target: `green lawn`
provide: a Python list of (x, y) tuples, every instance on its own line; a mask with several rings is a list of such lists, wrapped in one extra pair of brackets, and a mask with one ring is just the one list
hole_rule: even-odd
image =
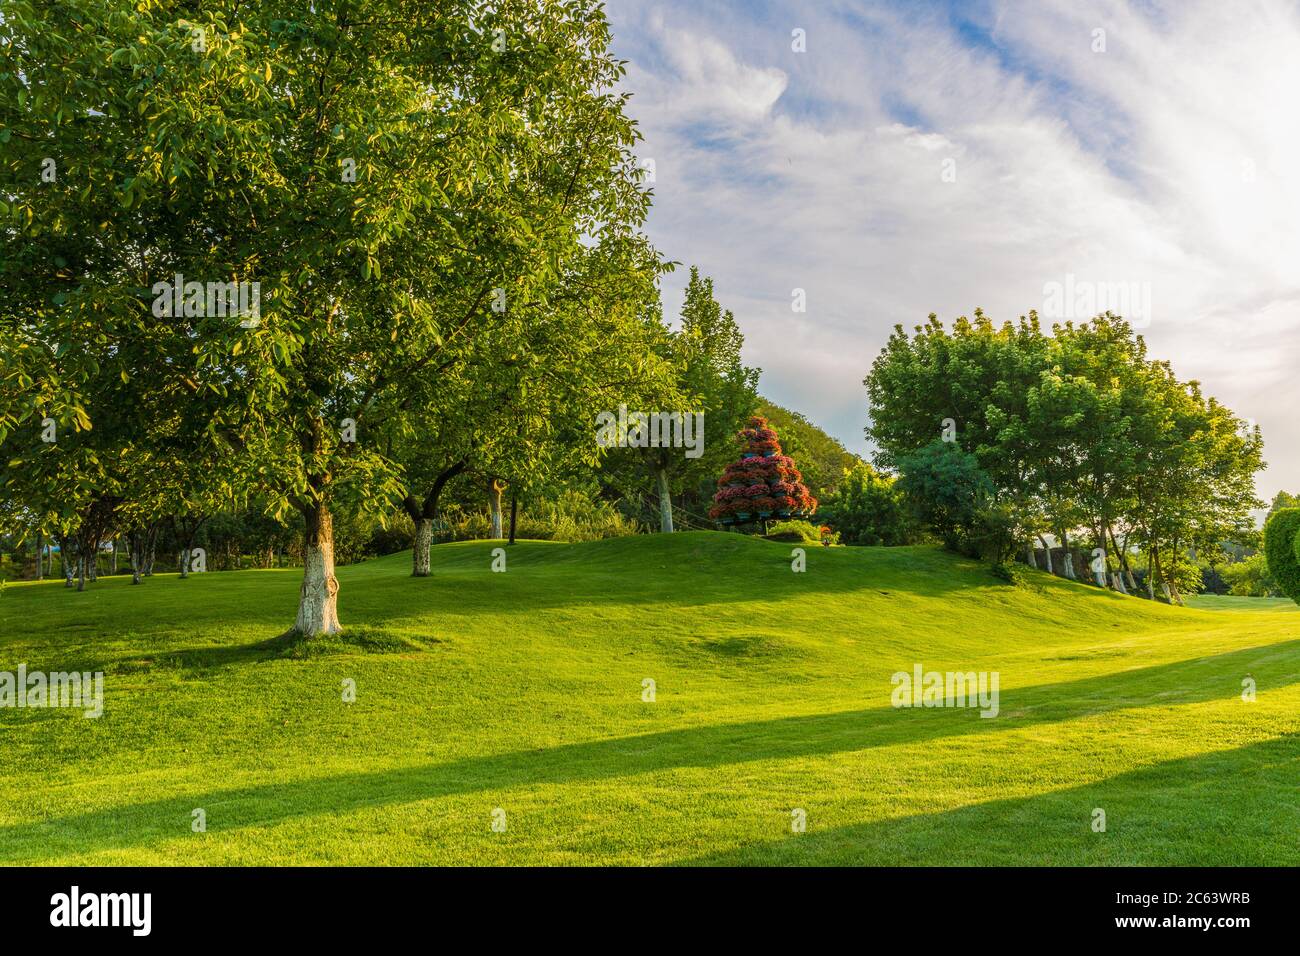
[(1289, 598), (1267, 598), (1223, 595), (1203, 594), (1189, 597), (1186, 601), (1193, 607), (1209, 610), (1268, 610), (1294, 612), (1300, 611), (1300, 605)]
[[(57, 582), (8, 584), (0, 595), (0, 669), (104, 670), (107, 710), (98, 721), (68, 710), (0, 709), (0, 863), (170, 864), (1300, 864), (1300, 617), (1251, 604), (1216, 610), (1165, 607), (1034, 574), (1027, 589), (998, 583), (984, 567), (931, 549), (808, 549), (806, 574), (790, 572), (790, 546), (707, 532), (570, 544), (526, 542), (509, 549), (509, 571), (490, 572), (492, 542), (437, 546), (430, 579), (410, 579), (408, 554), (340, 570), (346, 640), (311, 649), (272, 640), (293, 620), (300, 572), (280, 570), (155, 577), (139, 588), (114, 578), (76, 595)], [(983, 720), (974, 709), (893, 709), (890, 675), (919, 663), (932, 670), (998, 670), (1001, 715)], [(191, 832), (193, 809), (206, 810), (207, 833)], [(793, 809), (806, 810), (807, 832), (792, 833)], [(1093, 808), (1106, 810), (1107, 831), (1092, 832)], [(657, 682), (657, 701), (642, 702), (643, 678)], [(1240, 698), (1248, 674), (1258, 683), (1257, 701)], [(357, 702), (342, 702), (344, 679), (356, 680)], [(492, 832), (495, 809), (504, 810), (506, 832)]]

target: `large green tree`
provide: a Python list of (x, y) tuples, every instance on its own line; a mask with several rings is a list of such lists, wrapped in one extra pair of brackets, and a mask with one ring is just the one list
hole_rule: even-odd
[[(138, 388), (155, 387), (143, 374), (159, 370), (188, 388), (187, 404), (225, 454), (213, 462), (260, 485), (271, 512), (300, 511), (305, 525), (305, 568), (295, 629), (307, 635), (338, 630), (332, 513), (337, 506), (379, 511), (402, 494), (396, 468), (365, 435), (370, 414), (397, 414), (420, 381), (488, 336), (521, 338), (524, 304), (553, 296), (564, 265), (592, 237), (626, 235), (648, 202), (631, 150), (637, 134), (614, 87), (624, 68), (608, 51), (608, 23), (596, 2), (365, 0), (293, 0), (277, 3), (80, 0), (55, 5), (11, 0), (0, 35), (0, 167), (5, 171), (5, 291), (21, 286), (22, 294), (5, 302), (6, 322), (26, 326), (45, 344), (83, 341), (70, 328), (92, 329), (117, 351)], [(31, 386), (49, 405), (98, 415), (75, 369)], [(254, 308), (231, 315), (214, 283), (248, 282)], [(185, 299), (169, 308), (157, 284), (181, 277)], [(58, 178), (42, 180), (45, 159), (53, 159)]]

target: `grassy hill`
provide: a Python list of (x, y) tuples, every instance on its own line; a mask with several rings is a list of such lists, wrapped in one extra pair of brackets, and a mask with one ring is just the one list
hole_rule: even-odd
[[(0, 863), (585, 864), (1300, 864), (1300, 618), (1272, 607), (1167, 608), (1035, 574), (1032, 587), (1002, 585), (982, 566), (930, 549), (809, 549), (807, 573), (790, 572), (790, 545), (706, 532), (574, 544), (524, 542), (508, 549), (508, 572), (490, 572), (492, 542), (437, 546), (430, 579), (410, 579), (408, 554), (340, 570), (344, 639), (316, 648), (274, 640), (293, 619), (300, 572), (275, 570), (154, 578), (140, 588), (114, 578), (78, 595), (56, 582), (8, 584), (0, 595), (0, 669), (104, 670), (106, 713), (97, 721), (68, 710), (0, 709)], [(929, 670), (998, 670), (1001, 714), (990, 720), (969, 709), (893, 709), (890, 675), (919, 663)], [(807, 833), (791, 832), (793, 809), (807, 811)], [(1256, 702), (1241, 700), (1243, 677), (1258, 682)], [(207, 833), (191, 832), (193, 809), (206, 811)], [(1093, 808), (1106, 810), (1107, 832), (1092, 832)], [(656, 701), (642, 702), (642, 679), (656, 681)], [(356, 702), (341, 700), (346, 678), (356, 681)], [(496, 809), (504, 811), (506, 832), (491, 830)]]

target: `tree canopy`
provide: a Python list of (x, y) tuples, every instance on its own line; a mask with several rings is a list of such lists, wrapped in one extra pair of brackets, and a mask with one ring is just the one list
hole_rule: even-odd
[[(203, 426), (190, 452), (219, 461), (241, 485), (256, 486), (276, 516), (295, 509), (305, 518), (306, 568), (296, 629), (307, 635), (338, 630), (331, 522), (335, 504), (379, 512), (404, 495), (400, 466), (367, 434), (411, 415), (411, 396), (480, 362), (494, 370), (485, 390), (526, 381), (536, 365), (555, 365), (557, 350), (584, 350), (601, 335), (601, 321), (585, 323), (577, 339), (557, 343), (564, 308), (596, 305), (581, 265), (600, 249), (603, 264), (623, 277), (615, 302), (627, 303), (629, 285), (653, 283), (659, 260), (638, 230), (649, 200), (631, 149), (639, 136), (615, 88), (624, 66), (610, 54), (608, 22), (597, 2), (364, 0), (316, 0), (267, 5), (212, 0), (184, 20), (165, 2), (88, 0), (54, 6), (18, 0), (6, 5), (0, 41), (3, 303), (5, 394), (0, 399), (0, 440), (39, 419), (52, 418), (69, 432), (105, 429), (113, 402), (99, 380), (114, 376), (159, 406), (135, 435), (146, 446), (158, 440), (156, 424), (180, 417)], [(83, 477), (98, 465), (84, 454), (64, 470)], [(636, 315), (645, 296), (638, 294), (620, 315)]]
[[(1254, 474), (1263, 467), (1261, 434), (1191, 381), (1179, 381), (1168, 362), (1148, 358), (1145, 343), (1124, 320), (1107, 313), (1080, 325), (1068, 322), (1044, 333), (1035, 314), (997, 326), (977, 310), (974, 320), (958, 318), (950, 330), (933, 315), (910, 335), (898, 325), (866, 380), (872, 420), (865, 433), (877, 445), (876, 463), (901, 470), (906, 484), (928, 499), (945, 537), (969, 537), (978, 523), (991, 535), (1000, 526), (1016, 541), (1049, 531), (1063, 541), (1080, 533), (1108, 554), (1133, 584), (1129, 555), (1141, 550), (1149, 564), (1148, 587), (1167, 586), (1174, 598), (1194, 580), (1188, 552), (1252, 532), (1251, 510), (1263, 504), (1255, 497)], [(989, 482), (982, 506), (969, 502), (976, 515), (962, 515), (931, 480), (908, 469), (938, 476), (941, 461), (957, 462), (958, 451)]]

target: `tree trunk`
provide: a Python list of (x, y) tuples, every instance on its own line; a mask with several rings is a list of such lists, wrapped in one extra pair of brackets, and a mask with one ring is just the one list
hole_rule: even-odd
[(502, 506), (502, 495), (505, 485), (493, 477), (489, 482), (489, 503), (491, 519), (491, 539), (501, 539), (503, 536)]
[(178, 564), (180, 572), (180, 578), (184, 579), (188, 578), (191, 568), (192, 558), (197, 533), (190, 536), (185, 540)]
[(1176, 580), (1178, 559), (1182, 552), (1180, 540), (1174, 539), (1171, 543), (1170, 551), (1174, 556), (1173, 569), (1167, 577), (1167, 589), (1171, 597), (1171, 603), (1181, 606), (1184, 602)]
[(666, 466), (661, 464), (656, 473), (661, 527), (661, 533), (673, 533), (674, 530), (670, 492)]
[(1136, 585), (1127, 558), (1127, 534), (1125, 544), (1122, 548), (1116, 536), (1111, 525), (1107, 524), (1106, 529), (1110, 536), (1111, 543), (1119, 557), (1122, 572), (1127, 579), (1130, 588), (1136, 589)]
[(88, 559), (89, 563), (88, 570), (89, 579), (91, 583), (97, 582), (98, 555), (100, 543), (96, 536), (91, 542), (90, 551)]
[(1073, 557), (1068, 538), (1068, 534), (1064, 528), (1061, 528), (1059, 535), (1062, 551), (1063, 571), (1066, 578), (1072, 580), (1076, 580), (1076, 576), (1073, 561)]
[(430, 553), (433, 535), (433, 519), (422, 517), (416, 523), (416, 529), (413, 550), (413, 565), (412, 576), (422, 577), (430, 575)]
[(305, 636), (339, 633), (341, 629), (337, 614), (337, 594), (339, 585), (335, 574), (332, 517), (327, 505), (323, 502), (305, 511), (304, 574), (295, 630)]
[(144, 532), (133, 530), (127, 534), (128, 554), (132, 576), (132, 585), (137, 585), (141, 583), (144, 558)]
[(440, 495), (446, 484), (462, 472), (468, 466), (468, 460), (462, 459), (441, 472), (436, 478), (422, 502), (411, 494), (404, 498), (402, 504), (415, 526), (416, 532), (413, 548), (413, 567), (412, 576), (427, 576), (430, 572), (430, 552), (433, 536), (433, 521), (437, 518)]
[(1156, 575), (1160, 580), (1161, 592), (1163, 595), (1165, 603), (1170, 604), (1175, 603), (1164, 567), (1164, 563), (1161, 557), (1159, 550), (1155, 550)]
[(1054, 574), (1053, 563), (1051, 549), (1043, 535), (1039, 533), (1038, 538), (1042, 544), (1045, 552), (1046, 568), (1049, 574)]
[(65, 581), (65, 588), (71, 588), (74, 586), (73, 579), (73, 570), (69, 560), (69, 539), (60, 535), (58, 539), (60, 550), (60, 556), (61, 568)]
[(512, 545), (515, 544), (517, 520), (517, 494), (512, 492), (510, 515), (509, 532), (508, 543)]

